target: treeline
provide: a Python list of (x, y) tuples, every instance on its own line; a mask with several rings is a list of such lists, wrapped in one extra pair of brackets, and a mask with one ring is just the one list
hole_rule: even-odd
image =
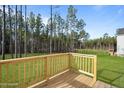
[(103, 37), (95, 39), (91, 39), (84, 42), (84, 48), (89, 49), (95, 49), (108, 50), (112, 49), (112, 50), (116, 51), (116, 36), (114, 36), (112, 37), (107, 34), (109, 33), (105, 33), (103, 36)]
[(86, 24), (83, 19), (78, 19), (76, 16), (77, 11), (73, 6), (69, 6), (67, 10), (68, 10), (67, 16), (66, 19), (63, 19), (59, 13), (57, 13), (53, 14), (52, 11), (53, 10), (55, 6), (52, 6), (50, 7), (51, 11), (51, 16), (48, 20), (47, 24), (44, 24), (43, 21), (41, 14), (43, 13), (39, 13), (38, 15), (34, 15), (36, 14), (32, 12), (29, 13), (31, 14), (27, 16), (27, 7), (29, 6), (21, 6), (23, 5), (17, 6), (7, 6), (3, 5), (2, 8), (1, 10), (0, 8), (0, 52), (2, 55), (2, 59), (5, 59), (5, 54), (11, 54), (12, 58), (17, 57), (22, 57), (22, 54), (25, 54), (25, 57), (27, 53), (36, 53), (45, 52), (49, 53), (58, 52), (64, 52), (73, 51), (75, 47), (76, 48), (81, 48), (82, 46), (82, 40), (86, 40), (89, 38), (89, 34), (84, 30), (84, 28), (86, 25)]

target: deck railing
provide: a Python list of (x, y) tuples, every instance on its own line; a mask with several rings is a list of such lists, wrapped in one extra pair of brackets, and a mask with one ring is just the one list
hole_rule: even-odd
[(27, 87), (36, 83), (44, 80), (48, 80), (51, 77), (59, 73), (68, 69), (72, 68), (78, 71), (83, 72), (83, 73), (93, 77), (94, 81), (96, 81), (96, 56), (92, 56), (80, 54), (74, 53), (61, 53), (59, 54), (55, 54), (39, 56), (31, 57), (21, 58), (6, 60), (1, 60), (0, 63), (0, 87)]
[(96, 64), (97, 60), (97, 56), (95, 55), (82, 54), (76, 53), (71, 53), (71, 65), (70, 65), (72, 69), (73, 69), (87, 75), (92, 77), (93, 79), (93, 81), (91, 85), (93, 85), (96, 81), (96, 75), (97, 77), (96, 73), (97, 72), (96, 69), (97, 62)]

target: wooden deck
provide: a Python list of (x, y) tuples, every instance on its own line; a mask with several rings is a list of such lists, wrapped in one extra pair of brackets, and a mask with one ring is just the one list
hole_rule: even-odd
[(48, 80), (46, 84), (46, 82), (44, 83), (38, 84), (40, 85), (35, 86), (35, 88), (92, 88), (90, 87), (97, 88), (111, 88), (115, 86), (112, 86), (103, 82), (99, 81), (98, 81), (93, 85), (91, 85), (92, 81), (93, 81), (92, 78), (82, 74), (77, 73), (70, 71), (68, 71), (64, 73), (53, 78)]

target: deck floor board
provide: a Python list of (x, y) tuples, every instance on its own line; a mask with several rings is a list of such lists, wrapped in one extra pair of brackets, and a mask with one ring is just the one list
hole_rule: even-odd
[(45, 84), (41, 84), (34, 87), (39, 88), (91, 88), (89, 87), (98, 88), (111, 88), (115, 86), (112, 86), (103, 82), (98, 80), (99, 81), (95, 81), (97, 82), (92, 86), (89, 84), (93, 81), (92, 78), (82, 74), (77, 73), (70, 71), (68, 71), (64, 73), (51, 79), (47, 81), (47, 85), (45, 82)]

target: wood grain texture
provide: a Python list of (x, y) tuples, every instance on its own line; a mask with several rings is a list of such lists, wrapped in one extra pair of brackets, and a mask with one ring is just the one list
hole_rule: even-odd
[(99, 81), (97, 81), (94, 85), (94, 86), (91, 85), (91, 82), (93, 82), (93, 79), (92, 78), (82, 74), (76, 73), (72, 71), (68, 71), (64, 73), (51, 79), (47, 82), (49, 84), (45, 85), (43, 84), (45, 83), (40, 84), (34, 87), (37, 88), (89, 88), (94, 87), (92, 88), (110, 88), (115, 86), (112, 86), (103, 82)]

